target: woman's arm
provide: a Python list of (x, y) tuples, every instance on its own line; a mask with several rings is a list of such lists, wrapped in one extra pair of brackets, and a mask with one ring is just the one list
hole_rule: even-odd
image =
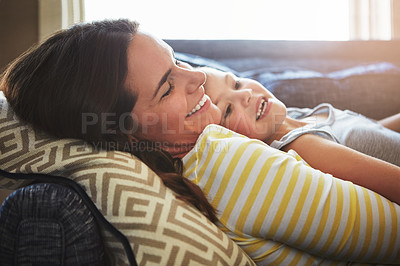
[(395, 131), (400, 133), (400, 113), (386, 118), (379, 121), (378, 122), (382, 125), (387, 128)]
[(305, 134), (290, 144), (285, 147), (285, 149), (294, 149), (310, 166), (323, 172), (331, 174), (338, 178), (349, 181), (374, 191), (394, 202), (400, 205), (400, 167), (391, 164), (356, 151), (352, 149), (315, 135)]

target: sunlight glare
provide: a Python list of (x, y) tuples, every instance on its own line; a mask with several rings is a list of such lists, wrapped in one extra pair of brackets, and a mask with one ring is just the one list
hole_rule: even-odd
[(149, 0), (145, 1), (119, 0), (110, 1), (106, 0), (85, 0), (85, 12), (86, 21), (107, 19), (128, 18), (140, 22), (142, 29), (165, 39), (252, 39), (275, 40), (349, 40), (349, 13), (348, 0), (282, 0), (278, 1), (272, 0), (205, 0), (199, 1), (177, 0), (163, 1)]

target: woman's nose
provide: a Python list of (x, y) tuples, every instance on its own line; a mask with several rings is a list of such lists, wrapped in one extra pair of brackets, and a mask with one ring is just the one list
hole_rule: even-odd
[(199, 88), (201, 86), (205, 83), (206, 79), (206, 74), (202, 71), (190, 69), (185, 69), (185, 74), (184, 72), (186, 82), (185, 87), (188, 94), (196, 92)]

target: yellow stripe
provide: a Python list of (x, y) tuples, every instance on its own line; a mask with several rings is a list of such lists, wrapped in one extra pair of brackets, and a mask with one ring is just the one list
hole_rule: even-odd
[(334, 253), (334, 254), (338, 254), (342, 252), (344, 248), (351, 236), (353, 229), (356, 217), (356, 213), (355, 211), (357, 204), (356, 202), (357, 200), (356, 192), (354, 187), (353, 184), (349, 183), (344, 183), (348, 186), (349, 192), (348, 191), (350, 204), (349, 208), (349, 212), (346, 220), (347, 220), (346, 226), (343, 235), (340, 239), (340, 242)]
[[(266, 258), (280, 249), (281, 249), (282, 245), (281, 243), (277, 243), (272, 247), (261, 254), (257, 256), (251, 256), (252, 260), (256, 262), (265, 260)], [(256, 249), (252, 250), (250, 253), (247, 247), (243, 249), (247, 254), (251, 254), (257, 251)], [(264, 243), (262, 245), (258, 245), (257, 248), (260, 249), (265, 245), (265, 240)]]
[[(238, 163), (249, 144), (247, 143), (242, 143), (238, 148), (226, 169), (226, 170), (221, 180), (222, 181), (226, 180), (228, 181), (222, 182), (221, 182), (215, 195), (214, 198), (211, 203), (215, 208), (217, 208), (226, 190), (226, 188), (233, 173)], [(209, 190), (211, 187), (211, 185), (209, 185)], [(209, 191), (208, 189), (207, 193), (207, 195)], [(222, 153), (220, 154), (224, 154), (226, 153)], [(207, 184), (208, 186), (208, 181)]]
[(269, 234), (274, 235), (276, 235), (277, 230), (278, 230), (280, 225), (282, 222), (284, 215), (286, 212), (295, 187), (297, 183), (300, 172), (300, 163), (297, 163), (294, 168), (290, 180), (283, 197), (280, 206), (279, 206), (271, 227)]
[[(196, 170), (198, 162), (197, 159), (197, 152), (193, 153), (183, 166), (184, 177), (185, 176), (187, 178), (192, 175), (195, 170)], [(198, 183), (198, 182), (196, 183), (197, 175), (195, 180), (192, 181), (195, 182), (197, 185)], [(195, 162), (196, 162), (196, 165), (192, 166)], [(191, 166), (193, 167), (189, 170), (189, 167)]]
[[(296, 252), (295, 256), (294, 257), (290, 263), (289, 262), (289, 266), (294, 266), (299, 264), (299, 262), (303, 256), (304, 255), (300, 252)], [(308, 265), (312, 265), (310, 264), (305, 264)]]
[[(316, 231), (313, 239), (310, 243), (306, 249), (307, 250), (314, 250), (319, 241), (325, 229), (325, 228), (329, 215), (330, 207), (331, 195), (330, 193), (325, 203), (325, 205), (323, 209), (323, 213), (320, 220), (318, 227)], [(306, 228), (307, 232), (308, 232), (309, 228)], [(323, 180), (323, 178), (320, 178), (320, 180)], [(313, 205), (314, 207), (314, 202)]]
[[(298, 221), (298, 217), (299, 217), (301, 213), (305, 203), (307, 195), (309, 192), (311, 184), (312, 179), (311, 174), (312, 176), (311, 169), (307, 168), (307, 170), (303, 187), (299, 197), (293, 214), (286, 230), (283, 236), (282, 237), (282, 241), (284, 242), (288, 240), (293, 233), (296, 227)], [(311, 213), (309, 211), (308, 215), (309, 217)], [(306, 225), (310, 224), (311, 223), (306, 223)], [(315, 216), (315, 211), (314, 214)], [(304, 226), (307, 227), (309, 226)]]
[(358, 242), (359, 244), (360, 224), (360, 211), (361, 213), (360, 206), (358, 200), (357, 191), (356, 194), (356, 205), (354, 210), (353, 210), (355, 214), (355, 218), (353, 226), (353, 229), (351, 237), (351, 242), (349, 247), (344, 257), (347, 258), (352, 258), (356, 249)]
[[(210, 147), (208, 151), (207, 156), (205, 160), (202, 164), (202, 165), (198, 171), (196, 179), (197, 180), (197, 184), (200, 183), (203, 177), (208, 178), (210, 177), (208, 176), (204, 176), (204, 173), (207, 168), (209, 165), (209, 163), (214, 154), (214, 150), (215, 151), (219, 148), (217, 147), (219, 143), (218, 141), (213, 141), (210, 143)], [(217, 160), (217, 162), (219, 158), (221, 160), (225, 157), (226, 153), (221, 152)], [(231, 143), (227, 143), (225, 147), (223, 148), (229, 149), (231, 145)], [(202, 155), (201, 155), (200, 155), (198, 163), (199, 164), (202, 157)], [(213, 167), (213, 170), (217, 170), (219, 168), (215, 169), (215, 164)], [(201, 153), (202, 154), (204, 151), (202, 148)], [(220, 165), (219, 163), (218, 168)]]
[[(279, 166), (278, 170), (267, 193), (263, 203), (260, 207), (260, 211), (259, 211), (254, 224), (252, 231), (252, 235), (254, 236), (258, 236), (260, 232), (261, 228), (275, 196), (277, 192), (279, 186), (281, 182), (285, 172), (288, 164), (288, 159), (286, 159), (280, 163)], [(269, 236), (265, 236), (263, 237), (267, 237)]]
[(237, 236), (233, 236), (235, 237), (229, 237), (232, 239), (237, 242), (238, 245), (245, 247), (252, 245), (255, 245), (261, 241), (261, 242), (265, 242), (265, 240), (264, 239), (256, 238), (243, 237)]
[(235, 230), (239, 232), (243, 232), (243, 229), (247, 218), (256, 199), (256, 197), (261, 189), (262, 185), (265, 180), (265, 176), (267, 172), (269, 172), (271, 168), (278, 156), (270, 156), (266, 161), (260, 171), (260, 173), (255, 180), (252, 188), (252, 192), (247, 199), (245, 204), (246, 208), (243, 208), (239, 216), (240, 217), (237, 222)]
[(263, 149), (259, 148), (253, 151), (252, 154), (244, 168), (239, 178), (228, 202), (223, 213), (220, 218), (221, 221), (228, 221), (231, 214), (242, 191), (247, 181), (251, 171), (259, 157), (262, 153)]
[(379, 216), (379, 229), (377, 242), (375, 244), (375, 249), (372, 254), (373, 254), (372, 257), (374, 258), (378, 257), (378, 256), (383, 245), (383, 243), (385, 232), (385, 227), (386, 225), (384, 208), (381, 196), (375, 193), (374, 194), (377, 201), (378, 212)]
[[(217, 173), (219, 168), (220, 167), (223, 160), (228, 153), (226, 152), (221, 152), (218, 157), (215, 161), (214, 165), (212, 167), (211, 173)], [(204, 184), (203, 193), (207, 196), (217, 176), (216, 174), (213, 175), (207, 176), (207, 181), (205, 185)], [(222, 134), (218, 134), (218, 132), (213, 132), (215, 133), (214, 137), (217, 138), (219, 137), (224, 138), (225, 135), (221, 133)], [(227, 150), (229, 150), (231, 146), (232, 142), (228, 142), (223, 148)], [(201, 180), (202, 176), (196, 178), (197, 180)], [(214, 153), (209, 150), (208, 152), (209, 154), (213, 154)], [(218, 143), (218, 141), (215, 142)]]
[(184, 169), (186, 169), (195, 163), (197, 159), (197, 153), (193, 153), (190, 157), (185, 163), (184, 165)]
[[(195, 180), (193, 180), (196, 184), (200, 183), (202, 179), (204, 176), (204, 172), (208, 165), (211, 159), (214, 154), (214, 152), (218, 150), (218, 146), (221, 142), (217, 140), (228, 138), (233, 136), (233, 132), (228, 132), (228, 134), (223, 133), (220, 131), (210, 131), (207, 136), (208, 137), (204, 136), (199, 145), (199, 151), (196, 153), (197, 157), (197, 162), (196, 167), (198, 166), (200, 162), (203, 157), (203, 154), (206, 150), (207, 154), (207, 155), (206, 159), (201, 168), (198, 172)], [(223, 148), (228, 150), (231, 146), (231, 142), (230, 142)], [(207, 142), (208, 139), (210, 147), (206, 148)], [(188, 176), (194, 172), (192, 171), (185, 176)], [(220, 155), (224, 152), (221, 152), (220, 154)]]
[[(200, 160), (201, 160), (202, 150), (198, 151), (200, 152), (194, 152), (186, 162), (184, 165), (184, 175), (186, 178), (193, 174), (194, 171), (196, 170)], [(207, 139), (208, 138), (204, 137), (201, 142), (200, 147), (204, 147), (204, 141), (205, 143)], [(197, 177), (193, 180), (192, 181), (197, 184), (199, 183), (198, 175), (195, 176)], [(194, 164), (196, 161), (196, 165), (195, 165), (189, 170), (188, 168)]]
[(310, 257), (306, 262), (304, 265), (313, 265), (313, 262), (315, 262), (315, 258), (311, 256)]
[[(251, 254), (255, 252), (260, 249), (266, 245), (266, 240), (258, 238), (257, 241), (252, 241), (252, 243), (246, 243), (246, 245), (245, 246), (241, 245), (241, 247), (247, 254)], [(274, 252), (277, 249), (279, 248), (280, 244), (277, 244), (270, 249), (268, 249), (272, 251), (270, 252)]]
[[(210, 191), (213, 184), (217, 177), (216, 172), (217, 173), (220, 166), (221, 166), (222, 162), (227, 154), (228, 153), (220, 153), (217, 159), (216, 159), (211, 171), (211, 173), (215, 173), (209, 176), (208, 177), (206, 184), (204, 185), (203, 192), (206, 195), (208, 195), (209, 191)], [(228, 146), (230, 144), (229, 142)], [(200, 179), (202, 178), (201, 176)], [(215, 205), (214, 207), (216, 207)]]
[[(188, 177), (193, 174), (193, 173), (197, 168), (198, 164), (199, 164), (204, 152), (206, 149), (206, 144), (208, 139), (211, 138), (210, 142), (210, 146), (207, 150), (207, 156), (206, 160), (208, 160), (206, 164), (202, 167), (207, 167), (209, 161), (217, 148), (219, 143), (217, 140), (231, 137), (233, 134), (232, 132), (228, 132), (228, 134), (225, 134), (219, 131), (210, 131), (204, 136), (199, 145), (199, 151), (193, 154), (184, 165), (184, 169), (187, 169), (189, 167), (197, 160), (196, 165), (189, 170), (185, 170), (185, 177)], [(195, 179), (191, 181), (197, 184), (200, 183), (204, 173), (200, 174), (197, 174)], [(229, 149), (230, 145), (229, 143), (225, 148)]]
[[(230, 131), (226, 133), (219, 131), (213, 130), (215, 131), (211, 131), (205, 136), (204, 136), (200, 144), (199, 149), (199, 157), (197, 158), (202, 158), (205, 151), (207, 151), (207, 154), (211, 154), (215, 152), (217, 149), (219, 142), (218, 140), (223, 139), (229, 138), (233, 136), (233, 132)], [(207, 140), (210, 140), (210, 146), (207, 150), (206, 147)]]
[(330, 233), (327, 240), (322, 248), (322, 252), (326, 252), (330, 247), (338, 231), (338, 229), (340, 225), (340, 221), (342, 216), (343, 208), (343, 189), (341, 183), (335, 179), (334, 180), (335, 184), (336, 182), (337, 192), (337, 201), (335, 215), (334, 220), (335, 222), (330, 230)]
[[(313, 198), (313, 201), (308, 211), (308, 215), (305, 222), (305, 225), (310, 225), (312, 224), (319, 206), (324, 189), (325, 185), (325, 179), (322, 172), (318, 181), (318, 185)], [(310, 244), (308, 248), (314, 248), (318, 242), (320, 238), (325, 227), (329, 212), (330, 196), (329, 196), (323, 208), (324, 212), (322, 216), (314, 238)], [(305, 240), (310, 230), (311, 226), (304, 226), (298, 238), (294, 244), (296, 246), (300, 246)], [(311, 176), (313, 174), (310, 172)]]
[(291, 249), (289, 248), (282, 248), (281, 251), (280, 255), (273, 261), (269, 264), (272, 265), (282, 265), (283, 261), (287, 258), (290, 253)]
[(365, 238), (360, 256), (365, 258), (366, 256), (371, 243), (371, 238), (373, 226), (373, 213), (371, 201), (370, 197), (367, 190), (363, 188), (364, 199), (366, 206), (366, 216), (367, 214), (366, 221)]
[(397, 233), (398, 231), (397, 225), (398, 221), (397, 218), (398, 214), (396, 212), (395, 207), (393, 203), (389, 202), (391, 217), (391, 232), (389, 244), (389, 247), (384, 257), (387, 258), (391, 257), (392, 254), (395, 246)]

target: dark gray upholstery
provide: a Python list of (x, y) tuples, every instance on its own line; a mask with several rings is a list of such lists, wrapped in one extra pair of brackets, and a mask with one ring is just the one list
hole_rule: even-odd
[(99, 228), (95, 221), (93, 216), (80, 197), (75, 192), (68, 188), (60, 185), (45, 183), (29, 185), (17, 190), (10, 195), (0, 208), (0, 265), (100, 265), (104, 265), (104, 250)]

